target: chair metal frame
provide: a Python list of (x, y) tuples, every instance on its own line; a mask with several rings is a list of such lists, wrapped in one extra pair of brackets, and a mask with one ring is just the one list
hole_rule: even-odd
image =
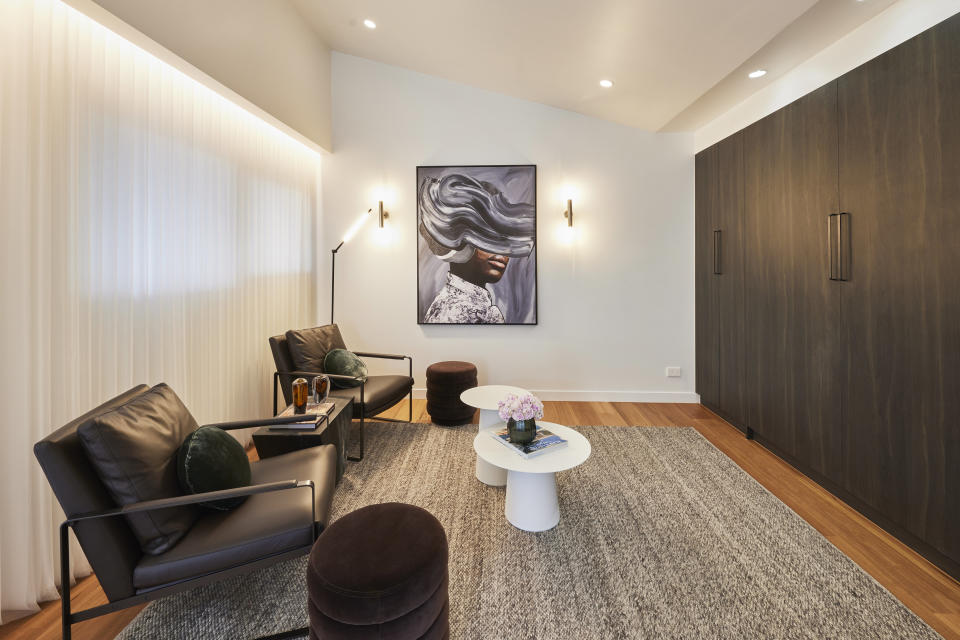
[[(61, 591), (61, 618), (62, 640), (70, 640), (72, 635), (71, 628), (73, 624), (94, 618), (190, 589), (240, 575), (309, 553), (320, 532), (316, 517), (316, 488), (313, 480), (286, 480), (242, 487), (139, 502), (100, 512), (85, 513), (70, 517), (61, 523), (59, 533)], [(100, 518), (120, 516), (159, 509), (196, 504), (201, 502), (307, 487), (311, 490), (312, 528), (311, 544), (261, 558), (241, 565), (168, 584), (102, 605), (76, 612), (72, 611), (71, 602), (69, 530), (79, 522)], [(307, 634), (310, 630), (306, 627), (261, 637), (256, 640), (279, 640)], [(218, 425), (225, 430), (247, 428), (250, 424), (241, 422)]]

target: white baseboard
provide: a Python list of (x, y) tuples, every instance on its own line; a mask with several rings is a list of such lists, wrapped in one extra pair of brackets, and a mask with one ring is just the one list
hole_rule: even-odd
[[(590, 390), (531, 390), (532, 393), (542, 400), (551, 401), (589, 401), (612, 402), (641, 402), (664, 403), (700, 403), (700, 396), (694, 392), (652, 391), (612, 391)], [(426, 390), (422, 388), (414, 388), (414, 398), (422, 399), (426, 398)]]

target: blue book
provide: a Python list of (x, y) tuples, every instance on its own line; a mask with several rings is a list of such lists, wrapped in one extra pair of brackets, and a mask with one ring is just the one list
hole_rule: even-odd
[(495, 431), (491, 431), (491, 436), (515, 452), (522, 457), (526, 459), (532, 458), (547, 452), (565, 447), (568, 441), (546, 429), (538, 429), (533, 441), (524, 445), (513, 443), (509, 441), (509, 434), (507, 428)]

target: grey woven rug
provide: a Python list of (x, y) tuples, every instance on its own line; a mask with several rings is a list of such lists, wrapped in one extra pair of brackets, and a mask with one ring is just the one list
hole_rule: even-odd
[[(557, 475), (562, 520), (554, 530), (537, 534), (516, 530), (504, 518), (504, 489), (484, 486), (475, 479), (472, 441), (477, 427), (443, 428), (427, 425), (369, 424), (365, 460), (351, 464), (334, 500), (334, 518), (371, 503), (398, 501), (419, 505), (436, 515), (446, 529), (450, 545), (450, 619), (453, 638), (851, 638), (939, 638), (936, 633), (794, 513), (691, 428), (577, 427), (592, 443), (593, 455), (583, 466)], [(152, 603), (118, 637), (128, 640), (191, 638), (239, 640), (306, 625), (304, 558)]]

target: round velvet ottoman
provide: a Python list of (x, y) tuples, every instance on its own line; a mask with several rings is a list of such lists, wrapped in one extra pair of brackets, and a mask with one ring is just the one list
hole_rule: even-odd
[(400, 503), (385, 503), (362, 508), (337, 520), (320, 535), (311, 552), (307, 569), (308, 601), (311, 640), (346, 639), (443, 639), (449, 637), (448, 612), (448, 545), (443, 527), (435, 517), (422, 508)]
[(477, 386), (477, 368), (473, 363), (458, 361), (446, 361), (432, 364), (427, 368), (426, 376), (427, 382), (427, 409), (433, 423), (445, 426), (453, 426), (467, 424), (472, 420), (475, 409), (463, 403), (460, 399), (460, 395), (463, 391)]

